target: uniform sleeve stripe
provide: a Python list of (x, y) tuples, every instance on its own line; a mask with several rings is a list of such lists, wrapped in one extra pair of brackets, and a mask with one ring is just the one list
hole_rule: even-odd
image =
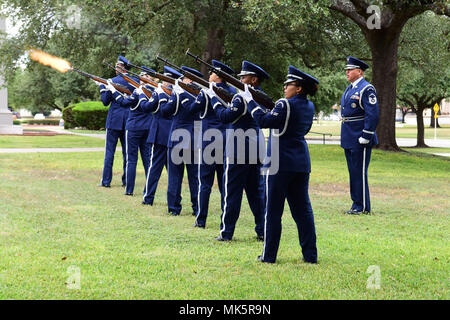
[(362, 131), (365, 133), (370, 134), (374, 134), (374, 132), (365, 130)]
[(253, 115), (253, 113), (258, 110), (264, 111), (263, 110), (262, 108), (258, 106), (259, 107), (254, 108), (251, 113), (252, 117)]

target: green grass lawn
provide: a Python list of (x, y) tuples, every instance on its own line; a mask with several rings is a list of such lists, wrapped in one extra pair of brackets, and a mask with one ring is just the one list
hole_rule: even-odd
[[(0, 299), (310, 299), (449, 299), (449, 264), (450, 160), (425, 154), (391, 153), (374, 150), (369, 171), (373, 215), (349, 216), (342, 213), (350, 207), (348, 175), (343, 151), (336, 145), (310, 145), (312, 167), (310, 194), (315, 217), (319, 263), (315, 265), (303, 263), (295, 225), (286, 204), (278, 259), (275, 265), (261, 264), (255, 260), (262, 250), (262, 244), (255, 239), (253, 218), (245, 199), (237, 226), (234, 241), (227, 243), (213, 241), (219, 232), (220, 212), (220, 197), (216, 187), (213, 191), (206, 230), (193, 228), (194, 218), (191, 214), (187, 181), (183, 185), (183, 212), (179, 217), (167, 216), (166, 196), (167, 176), (163, 173), (153, 207), (142, 206), (140, 194), (144, 185), (144, 172), (139, 161), (135, 197), (124, 196), (120, 181), (121, 156), (116, 156), (114, 176), (111, 189), (99, 188), (103, 159), (103, 152), (76, 153), (0, 154)], [(377, 267), (381, 274), (380, 289), (368, 289), (367, 284), (372, 274), (367, 271)], [(79, 289), (70, 285), (79, 277)]]
[(0, 135), (0, 148), (86, 148), (105, 147), (105, 141), (101, 139), (97, 138), (73, 135), (64, 135), (42, 136), (26, 136), (4, 135)]

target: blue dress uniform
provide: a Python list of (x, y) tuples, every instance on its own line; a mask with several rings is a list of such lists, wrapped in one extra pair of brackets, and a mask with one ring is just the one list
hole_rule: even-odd
[[(172, 124), (169, 135), (169, 146), (168, 169), (169, 183), (167, 197), (169, 213), (175, 216), (180, 215), (182, 209), (181, 200), (182, 200), (181, 193), (185, 165), (187, 171), (190, 194), (190, 198), (193, 212), (197, 212), (198, 200), (198, 154), (196, 150), (194, 132), (199, 136), (199, 130), (194, 130), (194, 122), (199, 119), (194, 114), (190, 113), (187, 107), (195, 101), (196, 97), (181, 89), (176, 93), (175, 87), (168, 102), (161, 105), (162, 114), (166, 117), (173, 117)], [(182, 69), (203, 78), (203, 76), (199, 71), (182, 65)], [(181, 158), (182, 161), (174, 161), (174, 154)], [(178, 132), (186, 134), (178, 138)]]
[[(161, 112), (160, 105), (167, 102), (170, 97), (164, 93), (159, 93), (157, 88), (150, 99), (145, 94), (141, 94), (138, 99), (142, 100), (140, 107), (143, 111), (149, 113), (151, 112), (153, 116), (150, 127), (147, 141), (150, 145), (149, 167), (144, 192), (142, 204), (149, 205), (153, 205), (154, 198), (159, 180), (164, 166), (168, 167), (168, 153), (169, 131), (172, 124), (172, 119), (168, 119), (164, 118)], [(164, 66), (164, 74), (171, 77), (177, 78), (182, 75), (170, 67)]]
[[(224, 197), (223, 212), (221, 216), (220, 235), (216, 239), (222, 241), (228, 241), (232, 239), (240, 212), (243, 193), (245, 191), (250, 208), (254, 216), (255, 222), (255, 229), (258, 239), (263, 240), (264, 222), (264, 186), (261, 173), (261, 162), (252, 154), (251, 149), (256, 146), (258, 155), (265, 142), (259, 127), (250, 114), (247, 109), (247, 104), (240, 94), (236, 94), (233, 99), (229, 107), (224, 106), (214, 94), (211, 103), (218, 119), (224, 123), (228, 124), (226, 140), (226, 147), (224, 163)], [(243, 61), (241, 73), (237, 76), (248, 75), (255, 75), (261, 80), (270, 77), (262, 68), (248, 61)], [(254, 135), (246, 135), (244, 138), (245, 144), (243, 150), (238, 148), (234, 134), (239, 135), (239, 131), (244, 132), (254, 132)], [(261, 88), (254, 88), (260, 91)]]
[[(297, 226), (299, 238), (304, 260), (311, 263), (317, 263), (317, 254), (314, 218), (308, 191), (309, 179), (311, 168), (308, 146), (304, 138), (311, 128), (314, 112), (314, 104), (307, 99), (306, 94), (301, 93), (287, 99), (281, 99), (277, 101), (273, 110), (269, 112), (259, 106), (252, 100), (247, 104), (252, 116), (262, 128), (271, 128), (267, 152), (267, 156), (271, 158), (273, 152), (279, 152), (279, 166), (274, 169), (268, 168), (265, 174), (265, 183), (266, 201), (264, 239), (264, 248), (259, 260), (263, 262), (275, 263), (282, 229), (281, 220), (286, 198), (293, 218)], [(289, 65), (288, 79), (284, 84), (298, 80), (301, 84), (307, 82), (318, 84), (318, 80)], [(277, 144), (278, 150), (271, 149)]]
[[(136, 169), (139, 150), (141, 155), (141, 159), (144, 167), (145, 176), (147, 176), (150, 159), (149, 160), (150, 152), (149, 144), (147, 141), (150, 125), (152, 118), (151, 113), (144, 112), (139, 108), (139, 104), (143, 101), (139, 100), (139, 96), (143, 92), (139, 89), (135, 89), (129, 98), (125, 98), (118, 92), (114, 93), (116, 100), (123, 105), (129, 105), (130, 111), (125, 127), (127, 163), (126, 170), (126, 188), (125, 195), (133, 195), (136, 175)], [(145, 88), (151, 92), (155, 90), (147, 84)], [(149, 73), (141, 72), (141, 76)], [(145, 66), (141, 68), (147, 69)], [(154, 71), (150, 69), (148, 71)]]
[[(218, 186), (221, 196), (221, 208), (223, 211), (223, 201), (224, 197), (223, 186), (223, 174), (224, 172), (223, 157), (221, 157), (221, 161), (211, 163), (203, 160), (203, 152), (213, 141), (200, 139), (198, 162), (198, 209), (196, 213), (196, 220), (194, 226), (201, 227), (205, 227), (208, 211), (210, 195), (215, 176), (216, 174)], [(203, 89), (193, 103), (186, 108), (193, 114), (198, 114), (201, 121), (201, 136), (203, 137), (208, 130), (219, 130), (222, 136), (222, 153), (225, 148), (225, 135), (226, 125), (217, 118), (211, 104), (211, 100)], [(212, 65), (220, 70), (234, 76), (234, 70), (217, 60), (212, 60)], [(237, 93), (236, 89), (223, 82), (215, 84), (234, 95)], [(215, 150), (213, 150), (211, 156), (216, 159)]]
[[(347, 87), (341, 99), (341, 115), (342, 119), (341, 132), (341, 146), (345, 151), (350, 180), (350, 188), (351, 198), (353, 202), (351, 209), (345, 213), (352, 214), (369, 213), (371, 209), (367, 173), (370, 160), (372, 147), (378, 143), (377, 136), (375, 132), (379, 119), (379, 111), (375, 87), (363, 78), (359, 78)], [(368, 68), (367, 64), (353, 57), (348, 57), (346, 69), (353, 69), (358, 68), (364, 71)]]
[[(126, 185), (126, 156), (125, 127), (129, 112), (128, 106), (123, 105), (116, 100), (111, 92), (102, 84), (100, 87), (101, 100), (106, 107), (110, 104), (107, 116), (105, 129), (106, 127), (105, 155), (103, 173), (100, 186), (109, 187), (111, 182), (113, 173), (112, 170), (114, 159), (114, 155), (119, 138), (122, 146), (123, 162), (123, 166), (122, 185)], [(120, 74), (110, 80), (114, 83), (120, 84), (126, 87), (132, 92), (134, 89)], [(121, 65), (126, 69), (128, 69), (128, 60), (120, 55), (117, 64)]]

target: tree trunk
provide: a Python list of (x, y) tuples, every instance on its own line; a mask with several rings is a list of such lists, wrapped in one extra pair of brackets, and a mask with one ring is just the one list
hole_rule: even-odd
[(419, 106), (416, 114), (417, 124), (417, 143), (416, 147), (424, 148), (429, 147), (425, 144), (424, 137), (424, 127), (423, 116), (424, 108)]
[(395, 124), (396, 102), (396, 84), (398, 69), (397, 57), (398, 51), (398, 44), (400, 33), (402, 28), (398, 26), (387, 29), (375, 30), (363, 30), (363, 31), (371, 49), (373, 62), (372, 71), (373, 78), (372, 82), (376, 89), (380, 114), (379, 122), (376, 130), (379, 142), (378, 147), (383, 150), (400, 151), (395, 138)]
[(402, 112), (402, 124), (405, 124), (405, 118), (408, 111), (408, 110), (405, 111), (401, 110)]
[[(208, 30), (206, 46), (203, 54), (202, 59), (210, 63), (212, 59), (221, 60), (224, 54), (224, 46), (225, 36), (224, 32), (222, 28), (212, 28)], [(209, 72), (206, 66), (202, 64), (200, 70), (205, 76)]]

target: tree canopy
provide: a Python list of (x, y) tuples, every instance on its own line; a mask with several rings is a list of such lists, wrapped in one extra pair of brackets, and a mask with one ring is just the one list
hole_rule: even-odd
[[(240, 1), (224, 0), (165, 0), (112, 0), (108, 1), (54, 0), (36, 1), (0, 0), (2, 12), (22, 23), (19, 34), (11, 38), (3, 36), (0, 51), (3, 57), (3, 71), (7, 81), (19, 88), (17, 77), (23, 82), (35, 84), (27, 103), (61, 107), (80, 100), (95, 99), (98, 94), (92, 84), (74, 74), (60, 74), (52, 70), (46, 70), (27, 60), (25, 74), (17, 69), (26, 49), (30, 47), (38, 48), (68, 60), (79, 69), (105, 77), (113, 75), (101, 63), (105, 60), (113, 63), (118, 55), (124, 55), (135, 64), (161, 70), (162, 66), (155, 57), (159, 53), (178, 65), (185, 65), (206, 71), (184, 54), (188, 48), (208, 61), (215, 59), (223, 61), (238, 72), (243, 60), (253, 61), (272, 75), (261, 87), (276, 100), (282, 96), (282, 85), (289, 65), (293, 65), (319, 79), (321, 88), (313, 99), (317, 111), (331, 112), (331, 105), (338, 104), (347, 82), (343, 68), (347, 55), (359, 57), (372, 65), (365, 76), (375, 85), (379, 97), (381, 118), (377, 132), (380, 138), (380, 146), (385, 149), (396, 149), (395, 136), (395, 119), (398, 49), (400, 34), (404, 28), (410, 31), (401, 39), (413, 38), (414, 26), (406, 22), (429, 9), (442, 15), (448, 15), (449, 8), (445, 1), (374, 1), (375, 9), (363, 0), (279, 0), (275, 1), (253, 0)], [(422, 46), (412, 40), (405, 49), (415, 51)], [(449, 24), (446, 16), (442, 23)], [(416, 20), (420, 25), (426, 22)]]

